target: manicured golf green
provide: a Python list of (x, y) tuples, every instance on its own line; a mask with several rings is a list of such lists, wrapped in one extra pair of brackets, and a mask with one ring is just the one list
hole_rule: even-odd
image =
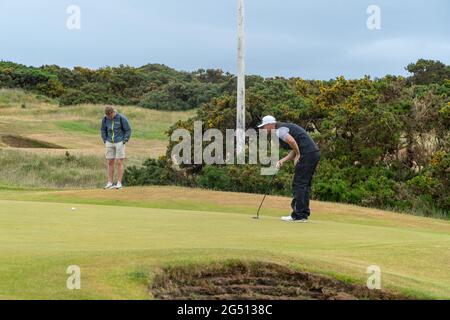
[[(335, 276), (339, 278), (364, 284), (367, 278), (366, 270), (369, 265), (381, 266), (383, 287), (426, 298), (450, 298), (450, 222), (348, 206), (314, 203), (315, 217), (309, 224), (288, 224), (280, 222), (278, 217), (289, 203), (289, 198), (269, 197), (262, 220), (251, 219), (251, 213), (261, 196), (212, 192), (178, 188), (154, 188), (126, 189), (123, 193), (108, 193), (102, 190), (59, 192), (0, 191), (0, 202), (0, 299), (149, 299), (148, 285), (153, 275), (168, 264), (204, 263), (232, 259), (245, 259), (280, 263), (304, 270)], [(66, 287), (66, 270), (71, 264), (81, 267), (81, 290), (70, 291)], [(112, 205), (100, 205), (95, 202), (108, 203)]]

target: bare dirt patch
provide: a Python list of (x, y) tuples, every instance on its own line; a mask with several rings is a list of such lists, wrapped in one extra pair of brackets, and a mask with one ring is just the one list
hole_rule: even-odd
[(56, 144), (46, 142), (38, 140), (23, 137), (19, 136), (7, 135), (8, 136), (3, 136), (1, 137), (1, 141), (6, 145), (13, 148), (20, 148), (29, 149), (33, 148), (46, 149), (65, 149), (65, 148)]
[(164, 269), (162, 273), (156, 276), (150, 288), (150, 292), (156, 299), (165, 300), (176, 300), (180, 299), (197, 300), (302, 300), (358, 300), (362, 299), (379, 300), (392, 300), (405, 299), (405, 297), (391, 292), (375, 290), (370, 290), (365, 287), (348, 283), (324, 276), (298, 271), (277, 264), (257, 262), (248, 263), (244, 262), (229, 262), (220, 264), (213, 264), (205, 266), (171, 267)]

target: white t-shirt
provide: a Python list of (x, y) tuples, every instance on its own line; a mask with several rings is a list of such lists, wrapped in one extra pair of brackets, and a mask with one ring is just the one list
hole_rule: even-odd
[(289, 128), (285, 127), (280, 127), (280, 128), (276, 130), (276, 134), (278, 138), (285, 142), (287, 142), (287, 137), (290, 131)]

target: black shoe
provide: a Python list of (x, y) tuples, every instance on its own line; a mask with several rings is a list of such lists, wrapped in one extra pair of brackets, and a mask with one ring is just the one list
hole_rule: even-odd
[(293, 222), (307, 223), (308, 221), (308, 217), (301, 215), (303, 216), (299, 216), (293, 213), (292, 212), (291, 216), (293, 220)]

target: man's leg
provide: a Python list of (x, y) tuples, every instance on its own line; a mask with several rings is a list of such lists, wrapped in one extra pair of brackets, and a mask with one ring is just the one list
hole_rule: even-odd
[(116, 150), (115, 145), (109, 142), (106, 142), (105, 147), (106, 145), (106, 151), (105, 155), (108, 162), (108, 183), (106, 187), (105, 188), (107, 189), (111, 187), (113, 183), (114, 177), (115, 158)]
[(118, 165), (118, 184), (121, 184), (122, 182), (123, 175), (124, 171), (124, 159), (117, 159)]
[(307, 219), (311, 215), (310, 204), (311, 186), (309, 186), (306, 188), (305, 197), (305, 209), (303, 213), (303, 214)]
[(306, 167), (300, 163), (296, 166), (293, 184), (293, 196), (294, 198), (292, 203), (293, 209), (292, 218), (297, 220), (298, 219), (303, 219), (308, 217), (303, 214), (307, 209), (307, 204), (306, 200), (307, 192), (307, 186), (308, 182), (307, 178)]
[(122, 180), (124, 171), (124, 161), (126, 156), (125, 153), (125, 144), (122, 142), (116, 144), (116, 159), (118, 163), (118, 185), (121, 189), (122, 184)]
[(293, 212), (292, 217), (295, 219), (307, 219), (310, 215), (309, 201), (312, 178), (318, 162), (318, 157), (312, 153), (312, 155), (308, 154), (303, 156), (300, 161), (295, 168), (295, 172), (293, 184), (293, 192), (294, 196), (293, 207)]
[(109, 159), (108, 162), (108, 183), (113, 183), (114, 178), (115, 160), (116, 159)]
[(316, 156), (317, 157), (313, 160), (314, 162), (314, 163), (310, 180), (308, 186), (306, 194), (306, 206), (307, 210), (305, 212), (305, 216), (306, 214), (308, 218), (309, 217), (311, 213), (310, 206), (310, 199), (312, 184), (313, 178), (317, 168), (317, 166), (320, 160), (320, 154)]

